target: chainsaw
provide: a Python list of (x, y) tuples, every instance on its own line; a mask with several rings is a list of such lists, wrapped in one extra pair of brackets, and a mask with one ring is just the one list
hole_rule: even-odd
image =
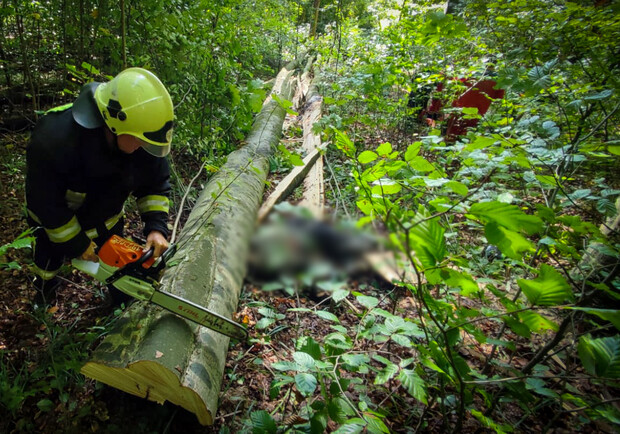
[(176, 245), (172, 244), (157, 261), (153, 258), (154, 248), (143, 253), (143, 248), (138, 244), (114, 234), (98, 251), (99, 263), (77, 259), (72, 259), (72, 266), (80, 270), (138, 300), (150, 302), (186, 319), (230, 337), (242, 340), (247, 339), (247, 330), (241, 325), (219, 314), (188, 300), (171, 293), (161, 290), (159, 280), (168, 260), (173, 256), (176, 250)]

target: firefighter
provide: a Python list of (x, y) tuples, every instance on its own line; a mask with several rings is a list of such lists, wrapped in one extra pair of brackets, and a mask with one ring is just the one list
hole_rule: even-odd
[(121, 72), (109, 82), (103, 83), (94, 82), (85, 84), (75, 102), (48, 111), (36, 125), (27, 148), (26, 203), (29, 225), (34, 228), (35, 243), (33, 253), (34, 284), (37, 291), (35, 303), (48, 301), (54, 295), (57, 284), (56, 274), (67, 259), (77, 258), (98, 262), (97, 249), (113, 234), (122, 235), (124, 222), (124, 204), (130, 194), (134, 195), (143, 223), (147, 249), (154, 248), (154, 257), (160, 256), (168, 247), (169, 167), (166, 157), (170, 150), (173, 127), (173, 103), (165, 87), (153, 73), (141, 68), (130, 68)]

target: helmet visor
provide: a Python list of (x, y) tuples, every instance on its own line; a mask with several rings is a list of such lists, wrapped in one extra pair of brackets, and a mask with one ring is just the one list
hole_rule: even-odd
[(163, 127), (156, 131), (146, 132), (142, 133), (141, 137), (145, 143), (142, 147), (149, 153), (157, 157), (163, 157), (169, 154), (170, 146), (172, 140), (173, 126), (174, 125), (173, 121), (167, 121)]
[(150, 154), (156, 157), (164, 157), (168, 155), (170, 151), (170, 144), (155, 145), (147, 142), (142, 143), (142, 148)]

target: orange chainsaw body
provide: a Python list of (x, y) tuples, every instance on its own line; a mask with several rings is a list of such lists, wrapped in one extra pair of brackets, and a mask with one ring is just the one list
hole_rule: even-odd
[[(109, 239), (107, 240), (99, 250), (98, 255), (101, 261), (107, 265), (117, 268), (121, 268), (128, 264), (136, 261), (143, 255), (144, 251), (141, 245), (129, 240), (116, 235), (114, 235)], [(141, 267), (148, 268), (155, 262), (154, 258), (150, 258)]]

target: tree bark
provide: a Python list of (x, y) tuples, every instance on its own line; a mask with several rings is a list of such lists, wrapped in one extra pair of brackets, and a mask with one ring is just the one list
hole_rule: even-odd
[(275, 189), (264, 202), (259, 210), (257, 219), (259, 223), (265, 219), (274, 207), (274, 206), (292, 193), (306, 177), (317, 161), (321, 157), (319, 151), (315, 149), (303, 159), (304, 165), (295, 167), (278, 185)]
[[(230, 154), (226, 163), (207, 184), (191, 213), (178, 241), (178, 251), (171, 260), (162, 280), (163, 290), (179, 295), (229, 318), (236, 309), (246, 269), (246, 260), (249, 239), (254, 229), (258, 207), (261, 200), (268, 168), (268, 156), (279, 139), (286, 111), (273, 99), (263, 106), (248, 137), (246, 146)], [(129, 393), (161, 403), (167, 400), (194, 413), (202, 425), (212, 425), (216, 411), (229, 341), (228, 337), (195, 324), (147, 303), (135, 302), (119, 319), (114, 329), (94, 352), (92, 358), (82, 369), (83, 374)], [(295, 65), (289, 64), (280, 74), (278, 97), (289, 100), (292, 95), (292, 69)]]
[(313, 5), (313, 9), (314, 15), (312, 23), (312, 25), (310, 33), (310, 39), (314, 39), (316, 37), (316, 33), (318, 25), (319, 12), (320, 8), (320, 0), (314, 0)]
[[(310, 83), (309, 74), (303, 74), (307, 76), (301, 82), (308, 82), (305, 98), (306, 102), (302, 119), (304, 143), (303, 141), (303, 148), (306, 153), (310, 153), (321, 147), (321, 140), (320, 135), (313, 132), (313, 126), (320, 119), (322, 111), (322, 98), (318, 92), (317, 83), (319, 79), (317, 74)], [(300, 205), (309, 209), (314, 217), (322, 220), (325, 207), (323, 168), (323, 156), (320, 155), (307, 176), (304, 181), (304, 192)]]

